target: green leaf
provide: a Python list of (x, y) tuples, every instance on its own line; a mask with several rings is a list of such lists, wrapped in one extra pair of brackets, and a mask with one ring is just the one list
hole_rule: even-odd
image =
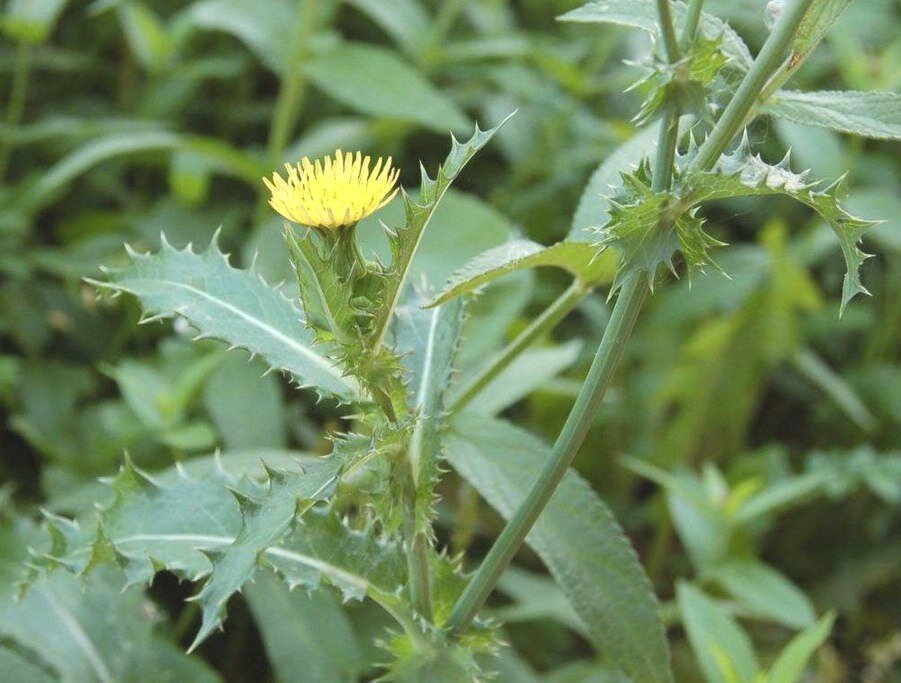
[(152, 129), (109, 133), (84, 143), (45, 171), (34, 184), (28, 187), (16, 201), (23, 211), (34, 213), (45, 206), (74, 179), (100, 163), (114, 158), (152, 152), (179, 150), (191, 151), (201, 156), (213, 168), (256, 184), (262, 174), (260, 166), (252, 157), (216, 139), (183, 135), (169, 131)]
[(0, 27), (5, 35), (12, 41), (39, 44), (44, 42), (49, 36), (59, 16), (65, 8), (68, 0), (10, 0), (6, 4), (4, 13), (0, 18)]
[(792, 361), (795, 367), (803, 377), (820, 389), (852, 421), (861, 429), (865, 431), (873, 431), (877, 426), (877, 421), (866, 405), (861, 399), (855, 388), (843, 377), (834, 370), (811, 349), (802, 349), (793, 357)]
[(59, 680), (44, 668), (7, 646), (0, 646), (0, 680), (13, 681), (17, 683), (52, 683)]
[(532, 573), (515, 567), (507, 568), (498, 583), (498, 590), (514, 601), (512, 604), (496, 608), (492, 612), (493, 617), (505, 623), (551, 619), (560, 623), (583, 636), (587, 633), (584, 625), (572, 607), (566, 596), (554, 582), (545, 576)]
[(794, 38), (790, 63), (795, 70), (803, 63), (825, 36), (828, 31), (853, 0), (814, 0), (802, 19)]
[[(590, 2), (559, 17), (560, 21), (588, 23), (609, 23), (643, 30), (655, 36), (659, 34), (659, 24), (656, 3), (652, 0), (604, 0), (597, 2)], [(704, 38), (710, 40), (722, 37), (722, 47), (724, 54), (730, 58), (733, 65), (746, 71), (754, 61), (744, 42), (730, 26), (715, 16), (707, 13), (702, 13), (699, 28), (700, 35)], [(686, 6), (684, 2), (671, 2), (676, 28), (680, 29), (685, 20)]]
[(707, 683), (752, 683), (759, 669), (751, 642), (747, 635), (724, 608), (689, 583), (680, 582), (677, 586), (677, 601), (690, 644)]
[(64, 571), (53, 572), (31, 587), (21, 600), (8, 602), (0, 606), (0, 635), (39, 654), (40, 660), (55, 671), (59, 680), (68, 683), (137, 683), (141, 681), (193, 681), (211, 683), (220, 680), (199, 660), (189, 658), (153, 634), (153, 623), (147, 616), (145, 599), (142, 590), (135, 588), (124, 590), (121, 574), (117, 569), (108, 567), (82, 580)]
[(835, 615), (830, 613), (825, 616), (818, 622), (793, 638), (779, 656), (771, 668), (767, 679), (768, 683), (796, 683), (800, 680), (809, 659), (828, 637), (830, 633), (835, 620)]
[[(433, 285), (444, 282), (452, 273), (478, 254), (508, 240), (513, 228), (509, 219), (480, 197), (450, 187), (437, 207), (413, 259), (407, 279), (414, 284), (426, 279)], [(391, 260), (390, 240), (381, 224), (402, 225), (405, 220), (405, 207), (403, 201), (395, 201), (359, 223), (357, 231), (363, 254), (373, 254), (384, 263)]]
[(901, 94), (887, 92), (834, 91), (800, 92), (780, 90), (769, 99), (764, 109), (769, 114), (802, 124), (817, 126), (855, 135), (879, 139), (901, 140)]
[(314, 508), (307, 513), (290, 536), (267, 552), (266, 560), (286, 581), (290, 588), (302, 587), (317, 588), (324, 579), (339, 590), (344, 600), (370, 598), (384, 607), (407, 627), (412, 619), (402, 590), (406, 583), (406, 559), (400, 543), (383, 537), (371, 526), (355, 530), (343, 522), (333, 512)]
[(347, 0), (347, 3), (365, 13), (398, 43), (408, 51), (413, 53), (417, 52), (429, 34), (429, 16), (417, 0)]
[(651, 153), (657, 140), (659, 125), (652, 125), (637, 132), (619, 146), (595, 169), (582, 193), (567, 239), (571, 241), (593, 243), (597, 241), (596, 229), (606, 223), (609, 218), (609, 209), (608, 196), (622, 184), (621, 170), (625, 168), (637, 167), (637, 163)]
[(242, 524), (233, 542), (225, 550), (208, 551), (212, 565), (210, 576), (199, 593), (193, 599), (200, 604), (202, 611), (202, 625), (189, 651), (193, 650), (221, 625), (228, 599), (244, 585), (254, 574), (260, 559), (269, 548), (279, 543), (292, 530), (297, 515), (303, 513), (314, 503), (332, 496), (347, 461), (338, 455), (333, 455), (319, 463), (307, 466), (302, 474), (270, 468), (268, 486), (256, 496), (233, 490), (241, 511)]
[(138, 2), (129, 2), (121, 5), (117, 8), (123, 31), (132, 52), (141, 66), (150, 71), (157, 71), (164, 67), (173, 52), (174, 46), (164, 24), (154, 12), (146, 6)]
[(290, 56), (294, 54), (298, 31), (299, 16), (295, 4), (285, 0), (270, 0), (266, 6), (266, 11), (259, 11), (259, 6), (252, 0), (201, 0), (190, 5), (181, 19), (188, 25), (207, 30), (221, 31), (236, 36), (266, 66), (276, 74), (283, 75), (288, 69), (296, 67)]
[(644, 272), (652, 288), (658, 267), (663, 263), (674, 273), (673, 257), (677, 250), (681, 250), (691, 275), (694, 271), (715, 263), (709, 255), (710, 248), (724, 245), (703, 230), (703, 221), (692, 211), (679, 210), (683, 200), (670, 192), (654, 192), (650, 184), (650, 167), (645, 159), (634, 173), (622, 173), (623, 185), (616, 197), (609, 199), (610, 211), (608, 222), (597, 230), (600, 247), (605, 250), (611, 247), (622, 255), (611, 291), (616, 291), (631, 272)]
[(587, 286), (594, 286), (612, 280), (616, 267), (616, 257), (612, 254), (597, 255), (597, 248), (578, 242), (561, 242), (547, 248), (530, 240), (519, 238), (495, 247), (478, 255), (453, 274), (442, 290), (429, 305), (434, 306), (476, 289), (514, 271), (536, 267), (551, 266), (565, 269)]
[(634, 84), (630, 89), (650, 85), (650, 91), (633, 120), (638, 125), (644, 125), (658, 117), (665, 103), (677, 107), (680, 112), (692, 114), (699, 117), (705, 117), (708, 113), (708, 89), (715, 80), (723, 67), (728, 63), (728, 59), (721, 49), (722, 36), (710, 39), (701, 36), (695, 40), (679, 61), (673, 65), (663, 61), (654, 60), (647, 75)]
[(302, 327), (303, 315), (299, 308), (282, 293), (266, 284), (254, 271), (235, 269), (220, 251), (214, 238), (206, 252), (194, 253), (189, 246), (182, 250), (174, 248), (164, 238), (161, 251), (155, 255), (136, 253), (129, 248), (131, 263), (123, 268), (105, 269), (107, 282), (90, 281), (99, 287), (116, 292), (128, 292), (140, 298), (149, 319), (181, 316), (198, 330), (198, 338), (213, 337), (261, 356), (272, 368), (288, 372), (300, 387), (311, 386), (325, 394), (347, 399), (354, 397), (354, 391), (330, 358), (324, 355), (322, 344), (314, 348), (311, 332)]
[(411, 407), (416, 413), (416, 421), (410, 440), (407, 453), (415, 486), (415, 516), (418, 530), (430, 534), (435, 498), (434, 490), (438, 480), (438, 463), (440, 451), (439, 433), (443, 425), (446, 392), (451, 381), (464, 318), (463, 299), (425, 311), (420, 307), (424, 300), (412, 296), (410, 303), (398, 309), (395, 327), (396, 352), (402, 355), (402, 362), (408, 373), (408, 390), (411, 396)]
[(686, 174), (681, 179), (685, 201), (695, 204), (721, 198), (740, 196), (757, 196), (778, 194), (790, 197), (812, 208), (828, 223), (838, 237), (848, 270), (844, 278), (841, 311), (857, 293), (868, 293), (860, 281), (859, 268), (868, 255), (861, 251), (858, 245), (864, 232), (877, 222), (856, 218), (845, 211), (839, 203), (838, 194), (842, 179), (822, 189), (817, 189), (818, 183), (807, 182), (806, 173), (796, 174), (791, 169), (788, 155), (777, 165), (766, 164), (759, 156), (751, 154), (746, 134), (741, 144), (733, 153), (721, 156), (713, 170)]
[(245, 596), (263, 640), (269, 660), (276, 674), (277, 680), (283, 683), (308, 680), (326, 683), (349, 683), (357, 680), (363, 667), (359, 644), (348, 619), (334, 595), (326, 590), (306, 591), (298, 590), (292, 591), (271, 572), (258, 572), (245, 591)]
[(387, 49), (371, 45), (344, 42), (317, 55), (304, 66), (310, 81), (324, 92), (355, 111), (374, 116), (413, 122), (437, 132), (466, 129), (468, 119), (458, 107), (411, 66)]
[[(267, 368), (262, 361), (242, 358), (240, 354), (228, 354), (213, 374), (205, 388), (203, 401), (220, 437), (223, 448), (233, 450), (266, 447), (280, 450), (287, 446), (286, 424), (287, 418), (279, 380), (274, 376), (265, 374)], [(247, 419), (247, 406), (253, 406), (252, 420)]]
[[(578, 358), (583, 345), (578, 339), (569, 342), (545, 348), (528, 349), (518, 356), (477, 394), (467, 406), (467, 410), (493, 416), (529, 395), (562, 372), (573, 365)], [(464, 381), (458, 386), (466, 386)]]
[(418, 199), (414, 200), (404, 191), (403, 202), (405, 213), (405, 226), (392, 228), (388, 234), (392, 259), (390, 268), (386, 271), (380, 296), (382, 304), (376, 318), (373, 348), (378, 349), (382, 346), (395, 310), (399, 303), (403, 288), (410, 274), (416, 253), (423, 238), (424, 232), (447, 190), (473, 156), (486, 145), (493, 136), (510, 118), (511, 114), (494, 128), (482, 132), (477, 125), (473, 136), (465, 142), (459, 142), (452, 135), (452, 144), (450, 152), (432, 180), (422, 168), (422, 180)]
[(297, 278), (307, 326), (315, 332), (317, 340), (321, 342), (335, 341), (343, 345), (353, 338), (352, 323), (355, 313), (352, 303), (353, 289), (348, 278), (343, 277), (335, 263), (337, 252), (342, 248), (338, 245), (320, 243), (319, 237), (311, 229), (301, 229), (304, 233), (299, 235), (292, 226), (284, 224), (284, 238), (289, 250), (291, 263)]
[[(48, 570), (60, 566), (82, 575), (114, 562), (125, 572), (129, 584), (147, 583), (163, 568), (193, 582), (208, 577), (199, 599), (206, 617), (199, 639), (206, 635), (226, 592), (239, 589), (261, 564), (273, 568), (287, 580), (289, 587), (317, 588), (324, 579), (342, 591), (345, 599), (371, 597), (406, 625), (413, 623), (401, 594), (406, 582), (406, 561), (400, 543), (382, 537), (371, 527), (354, 531), (330, 510), (308, 509), (311, 501), (322, 498), (332, 487), (344, 461), (339, 456), (303, 462), (308, 471), (268, 469), (270, 480), (268, 486), (237, 480), (220, 467), (199, 479), (191, 479), (180, 469), (163, 484), (138, 471), (128, 461), (111, 484), (115, 500), (99, 512), (99, 520), (84, 525), (48, 514), (46, 524), (51, 547), (37, 551), (26, 587), (40, 581)], [(297, 510), (306, 511), (297, 524), (293, 523)]]
[[(543, 560), (588, 629), (591, 641), (605, 657), (635, 679), (645, 682), (672, 681), (664, 629), (657, 612), (657, 603), (648, 580), (632, 547), (607, 507), (578, 474), (570, 470), (526, 539)], [(527, 494), (548, 455), (547, 448), (535, 438), (505, 422), (465, 412), (454, 419), (446, 444), (447, 459), (504, 517), (509, 518)]]
[(767, 565), (755, 560), (743, 560), (735, 559), (715, 566), (708, 571), (708, 575), (732, 596), (742, 608), (757, 618), (772, 620), (794, 629), (801, 629), (811, 626), (816, 621), (816, 614), (810, 599), (795, 585), (779, 572)]

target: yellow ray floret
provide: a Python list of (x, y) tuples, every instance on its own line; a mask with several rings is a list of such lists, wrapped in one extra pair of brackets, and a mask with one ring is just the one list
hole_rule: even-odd
[(273, 173), (271, 182), (267, 177), (262, 179), (271, 194), (269, 202), (273, 209), (289, 220), (309, 227), (324, 228), (335, 228), (352, 225), (388, 203), (395, 195), (399, 171), (391, 167), (392, 159), (377, 159), (374, 167), (370, 169), (370, 157), (337, 150), (334, 156), (311, 162), (305, 157), (295, 166), (286, 163), (287, 181), (277, 173)]

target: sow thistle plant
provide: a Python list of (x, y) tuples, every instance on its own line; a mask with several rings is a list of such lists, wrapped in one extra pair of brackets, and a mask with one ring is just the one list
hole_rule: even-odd
[[(260, 572), (275, 573), (292, 588), (339, 591), (345, 599), (370, 599), (385, 609), (397, 625), (383, 635), (385, 679), (414, 681), (475, 680), (489, 677), (503, 637), (483, 606), (524, 541), (540, 555), (606, 661), (636, 683), (673, 681), (665, 630), (651, 585), (626, 537), (601, 499), (570, 467), (600, 404), (637, 317), (655, 282), (715, 265), (714, 250), (725, 246), (704, 228), (704, 207), (710, 201), (739, 196), (786, 195), (812, 208), (834, 229), (847, 263), (841, 308), (862, 288), (860, 237), (872, 224), (849, 215), (838, 202), (838, 183), (824, 187), (793, 171), (788, 157), (772, 166), (755, 154), (744, 131), (759, 112), (779, 113), (781, 88), (848, 3), (835, 0), (795, 0), (786, 4), (756, 59), (727, 24), (701, 12), (701, 3), (611, 1), (588, 4), (562, 18), (574, 22), (624, 23), (653, 33), (661, 50), (642, 86), (651, 90), (638, 119), (660, 127), (655, 152), (632, 168), (621, 170), (621, 184), (607, 202), (609, 217), (598, 225), (592, 242), (570, 239), (547, 248), (520, 240), (483, 253), (456, 273), (441, 291), (412, 282), (413, 260), (431, 219), (450, 185), (504, 123), (452, 145), (433, 177), (424, 171), (416, 197), (398, 189), (400, 170), (389, 160), (338, 151), (332, 157), (290, 165), (264, 179), (271, 207), (284, 218), (284, 247), (296, 274), (298, 296), (262, 280), (253, 269), (235, 269), (214, 239), (207, 250), (177, 249), (164, 240), (158, 254), (129, 253), (131, 262), (95, 284), (103, 290), (135, 295), (149, 320), (179, 316), (202, 338), (214, 338), (258, 356), (293, 383), (345, 408), (344, 432), (331, 434), (332, 454), (281, 469), (266, 464), (265, 481), (233, 476), (223, 465), (202, 478), (181, 474), (163, 484), (127, 460), (110, 483), (114, 496), (93, 518), (71, 521), (47, 514), (48, 546), (35, 553), (27, 583), (52, 570), (86, 574), (107, 563), (119, 566), (128, 585), (149, 583), (163, 569), (201, 586), (194, 597), (203, 617), (192, 650), (223, 625), (228, 601)], [(597, 353), (564, 427), (552, 448), (508, 422), (467, 409), (473, 398), (523, 351), (602, 283), (616, 301)], [(562, 267), (573, 275), (573, 286), (461, 388), (456, 373), (456, 358), (470, 294), (507, 272), (542, 265)], [(436, 531), (436, 485), (450, 467), (509, 521), (484, 558), (450, 557)], [(403, 203), (404, 223), (383, 227), (391, 258), (381, 260), (361, 249), (356, 224), (395, 198)], [(759, 679), (782, 683), (797, 680), (806, 659), (829, 632), (821, 625), (789, 646), (770, 672), (752, 671)], [(699, 655), (705, 674), (735, 670), (727, 651), (714, 656), (700, 648)]]

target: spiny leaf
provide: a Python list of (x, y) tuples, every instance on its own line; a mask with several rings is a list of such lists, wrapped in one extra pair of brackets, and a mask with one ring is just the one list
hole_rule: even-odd
[[(637, 681), (671, 683), (672, 679), (664, 630), (650, 583), (629, 543), (610, 511), (579, 475), (570, 470), (526, 539), (546, 564), (588, 629), (592, 642), (604, 656)], [(447, 460), (505, 517), (510, 518), (527, 494), (548, 455), (547, 448), (532, 436), (503, 421), (466, 412), (456, 417), (446, 443)]]
[(426, 301), (421, 297), (411, 297), (410, 303), (398, 310), (395, 328), (396, 351), (404, 356), (402, 361), (408, 372), (411, 408), (416, 412), (416, 422), (411, 435), (407, 451), (415, 487), (414, 515), (417, 531), (432, 535), (431, 520), (433, 516), (434, 490), (438, 478), (439, 432), (443, 423), (445, 399), (454, 369), (453, 365), (459, 343), (464, 317), (463, 299), (459, 299), (428, 311), (422, 309), (420, 305)]
[(284, 538), (290, 531), (298, 514), (303, 514), (314, 502), (331, 497), (346, 462), (343, 458), (334, 455), (314, 465), (308, 465), (305, 472), (301, 474), (268, 468), (269, 481), (264, 491), (257, 495), (245, 493), (236, 489), (231, 489), (241, 511), (242, 523), (234, 541), (227, 548), (208, 553), (212, 564), (210, 576), (200, 592), (194, 598), (202, 607), (202, 625), (190, 649), (194, 649), (221, 623), (228, 599), (252, 577), (264, 552)]
[(306, 234), (299, 236), (291, 226), (285, 225), (284, 236), (289, 249), (291, 263), (297, 277), (307, 325), (321, 342), (337, 341), (344, 344), (349, 338), (349, 327), (354, 315), (351, 299), (353, 294), (348, 282), (342, 280), (334, 263), (334, 249), (324, 250), (312, 230), (305, 230)]
[(451, 150), (444, 162), (439, 168), (434, 179), (429, 177), (426, 171), (422, 168), (422, 179), (419, 197), (415, 200), (403, 192), (403, 200), (406, 218), (404, 226), (388, 230), (392, 262), (386, 271), (379, 296), (380, 307), (376, 314), (372, 347), (377, 350), (382, 346), (395, 310), (399, 304), (402, 290), (410, 270), (414, 257), (426, 228), (446, 191), (472, 157), (485, 146), (498, 130), (512, 117), (512, 113), (495, 127), (482, 132), (477, 125), (473, 137), (462, 143), (452, 136)]
[(353, 387), (321, 346), (314, 349), (312, 333), (303, 327), (303, 315), (298, 306), (286, 298), (281, 292), (265, 283), (256, 272), (233, 268), (218, 247), (215, 235), (209, 247), (205, 252), (196, 253), (189, 247), (177, 250), (163, 238), (159, 254), (138, 254), (129, 248), (131, 263), (123, 268), (105, 269), (106, 282), (90, 281), (98, 287), (116, 292), (129, 292), (142, 301), (148, 321), (180, 315), (198, 330), (198, 338), (216, 338), (260, 356), (273, 368), (290, 373), (299, 386), (311, 386), (324, 394), (351, 401), (355, 394)]
[[(841, 312), (857, 293), (868, 293), (860, 282), (859, 267), (869, 255), (859, 249), (862, 234), (877, 223), (852, 216), (840, 206), (838, 195), (843, 178), (820, 190), (819, 183), (807, 181), (807, 172), (796, 173), (791, 170), (789, 154), (777, 165), (766, 164), (759, 156), (751, 153), (747, 135), (734, 153), (723, 155), (712, 171), (688, 172), (680, 178), (683, 199), (692, 205), (716, 199), (738, 196), (753, 196), (779, 194), (788, 196), (812, 208), (828, 223), (838, 238), (846, 261), (847, 271), (844, 280), (841, 307)], [(689, 150), (688, 154), (678, 161), (681, 168), (694, 151)]]
[[(260, 565), (269, 565), (281, 574), (291, 587), (317, 588), (324, 579), (341, 590), (346, 599), (368, 596), (383, 605), (389, 612), (412, 627), (414, 621), (402, 596), (406, 580), (406, 562), (400, 542), (384, 538), (371, 525), (354, 530), (329, 510), (307, 510), (298, 525), (293, 523), (298, 506), (307, 506), (330, 488), (347, 457), (334, 456), (320, 463), (306, 464), (307, 472), (270, 469), (270, 480), (267, 486), (234, 479), (224, 471), (195, 480), (180, 472), (173, 482), (161, 486), (126, 462), (116, 479), (109, 482), (115, 492), (115, 501), (99, 514), (101, 523), (76, 524), (51, 515), (47, 525), (54, 530), (53, 566), (45, 566), (31, 577), (32, 586), (56, 566), (82, 575), (91, 561), (94, 545), (99, 542), (115, 551), (102, 554), (106, 562), (140, 569), (130, 577), (128, 583), (148, 583), (157, 572), (165, 569), (192, 581), (209, 575), (207, 585), (198, 597), (206, 612), (216, 607), (226, 591), (238, 590)], [(335, 450), (355, 450), (364, 438), (355, 436)]]
[(722, 36), (710, 39), (701, 36), (693, 42), (685, 55), (675, 64), (656, 60), (652, 63), (649, 73), (629, 89), (646, 84), (650, 85), (650, 91), (633, 120), (638, 125), (645, 125), (658, 116), (664, 103), (678, 107), (680, 111), (702, 117), (709, 115), (707, 108), (707, 89), (713, 83), (728, 59), (722, 51)]
[(645, 159), (634, 173), (622, 173), (623, 184), (618, 194), (609, 200), (610, 216), (607, 223), (597, 231), (601, 238), (598, 245), (603, 249), (612, 248), (621, 253), (621, 261), (610, 294), (619, 288), (627, 275), (633, 272), (645, 272), (651, 287), (659, 265), (664, 264), (674, 273), (673, 255), (681, 249), (690, 273), (713, 262), (709, 254), (710, 247), (723, 245), (703, 230), (703, 222), (686, 209), (687, 203), (673, 192), (653, 192), (650, 183), (650, 167)]
[(487, 284), (511, 272), (534, 267), (553, 266), (565, 269), (587, 286), (595, 286), (612, 280), (616, 269), (616, 256), (612, 253), (598, 255), (596, 249), (587, 243), (566, 241), (547, 247), (520, 237), (479, 254), (452, 275), (442, 290), (428, 305), (435, 306)]

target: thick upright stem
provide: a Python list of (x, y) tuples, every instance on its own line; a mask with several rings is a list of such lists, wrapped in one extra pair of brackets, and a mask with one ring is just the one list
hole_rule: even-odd
[(536, 318), (503, 349), (470, 381), (454, 400), (449, 409), (452, 414), (461, 411), (490, 382), (502, 371), (525, 349), (557, 325), (584, 297), (589, 290), (579, 282), (575, 282)]
[(570, 414), (538, 479), (502, 532), (452, 610), (446, 626), (454, 630), (465, 627), (480, 609), (556, 489), (584, 440), (602, 400), (649, 289), (645, 273), (636, 272), (628, 278), (619, 295), (606, 330), (591, 367)]
[[(622, 289), (588, 375), (547, 462), (538, 479), (502, 532), (452, 610), (447, 625), (452, 631), (466, 627), (482, 606), (559, 484), (582, 442), (609, 383), (648, 291), (644, 273), (636, 272), (630, 275)], [(800, 22), (813, 0), (795, 0), (764, 46), (721, 118), (705, 142), (693, 164), (694, 170), (710, 169), (732, 139), (769, 78), (777, 68), (790, 45)], [(663, 190), (670, 186), (672, 172), (671, 155), (676, 146), (677, 126), (664, 124), (654, 166), (654, 187)], [(664, 0), (658, 0), (661, 28), (667, 47), (667, 53), (678, 58), (678, 48), (675, 43), (668, 3)], [(674, 106), (667, 115), (678, 121), (679, 109)]]
[(769, 37), (712, 131), (700, 148), (692, 164), (692, 170), (702, 170), (712, 167), (742, 126), (747, 116), (767, 82), (783, 62), (791, 46), (798, 27), (805, 14), (815, 0), (794, 0), (787, 9)]

